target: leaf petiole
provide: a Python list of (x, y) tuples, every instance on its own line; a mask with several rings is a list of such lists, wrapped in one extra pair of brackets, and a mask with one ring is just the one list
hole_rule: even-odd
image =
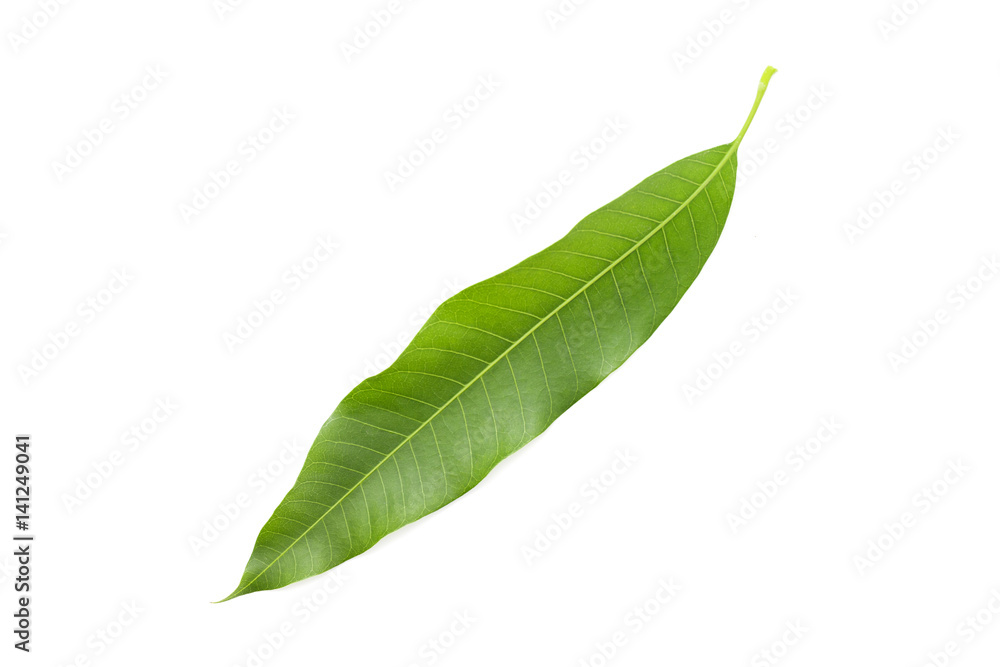
[(750, 126), (767, 89), (770, 79), (777, 71), (774, 67), (768, 66), (762, 76), (759, 85), (756, 99), (748, 117), (740, 133), (733, 143), (739, 145)]

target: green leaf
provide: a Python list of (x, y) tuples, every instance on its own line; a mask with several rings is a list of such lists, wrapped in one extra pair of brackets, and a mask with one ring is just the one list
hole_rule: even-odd
[(262, 529), (239, 586), (226, 600), (256, 591), (281, 587), (323, 572), (363, 552), (391, 532), (446, 505), (474, 487), (497, 463), (529, 442), (618, 367), (655, 331), (695, 279), (717, 242), (730, 209), (736, 179), (737, 149), (755, 114), (774, 69), (766, 69), (751, 113), (736, 140), (674, 163), (584, 219), (562, 239), (510, 269), (460, 292), (440, 306), (391, 367), (354, 388), (323, 426), (294, 485)]

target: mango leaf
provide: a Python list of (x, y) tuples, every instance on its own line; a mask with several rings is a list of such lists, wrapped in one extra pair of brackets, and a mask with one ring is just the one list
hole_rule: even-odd
[(448, 299), (434, 313), (391, 367), (354, 388), (322, 427), (297, 480), (260, 533), (239, 586), (226, 600), (256, 591), (278, 588), (323, 572), (373, 547), (382, 537), (454, 501), (475, 486), (499, 462), (533, 439), (618, 367), (655, 331), (693, 282), (716, 245), (730, 210), (736, 180), (737, 152), (775, 69), (765, 70), (750, 116), (734, 141), (675, 162), (585, 218), (562, 239), (519, 264)]

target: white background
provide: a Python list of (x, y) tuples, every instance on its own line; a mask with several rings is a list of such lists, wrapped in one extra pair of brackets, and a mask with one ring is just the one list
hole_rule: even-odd
[[(982, 263), (1000, 251), (996, 212), (998, 6), (991, 2), (910, 2), (889, 31), (892, 2), (673, 2), (593, 0), (553, 25), (550, 2), (409, 2), (350, 62), (342, 48), (385, 2), (247, 2), (221, 15), (211, 0), (166, 3), (68, 2), (44, 22), (33, 0), (7, 0), (3, 8), (0, 248), (2, 340), (3, 540), (12, 532), (13, 436), (33, 434), (34, 653), (12, 650), (10, 557), (3, 547), (3, 664), (206, 665), (265, 665), (766, 665), (771, 650), (783, 665), (921, 664), (955, 640), (951, 665), (994, 665), (1000, 650), (1000, 613), (969, 641), (966, 623), (999, 591), (997, 383), (1000, 286)], [(465, 497), (335, 570), (345, 581), (329, 596), (322, 578), (212, 606), (236, 586), (259, 528), (292, 483), (316, 430), (366, 368), (382, 367), (439, 298), (508, 267), (558, 238), (585, 215), (676, 159), (730, 141), (741, 127), (766, 64), (779, 69), (739, 155), (744, 174), (722, 240), (697, 282), (661, 329), (622, 369)], [(383, 176), (438, 126), (448, 139), (394, 192)], [(561, 169), (571, 169), (574, 182), (525, 227), (511, 221)], [(201, 213), (186, 220), (181, 209), (233, 158), (242, 169)], [(224, 339), (276, 288), (286, 300), (233, 351)], [(831, 418), (843, 426), (801, 470), (785, 458)], [(789, 479), (737, 531), (728, 517), (781, 470)], [(575, 502), (584, 512), (530, 564), (524, 550)], [(267, 126), (276, 108), (295, 117), (251, 162), (240, 145)], [(636, 461), (592, 504), (582, 488), (626, 451)], [(456, 127), (444, 115), (490, 75), (500, 86)], [(844, 231), (897, 180), (901, 193), (859, 237)], [(615, 119), (626, 128), (581, 170), (579, 150)], [(951, 462), (968, 469), (927, 506), (913, 498), (945, 475)], [(716, 377), (693, 402), (683, 393), (701, 371)], [(106, 117), (113, 128), (92, 151), (80, 145)], [(307, 262), (321, 237), (339, 245), (327, 261)], [(304, 262), (317, 270), (297, 288), (282, 276)], [(682, 587), (666, 605), (654, 601), (662, 579)], [(159, 399), (179, 405), (161, 424), (150, 421)], [(724, 370), (713, 365), (734, 342), (745, 351)], [(56, 173), (73, 149), (90, 153), (68, 173)], [(908, 512), (915, 518), (897, 539), (882, 534)], [(627, 640), (608, 661), (600, 651), (617, 631)], [(265, 641), (284, 625), (293, 632), (275, 653)], [(133, 603), (142, 611), (120, 634), (116, 619)], [(784, 289), (794, 304), (776, 317), (768, 310)], [(129, 284), (116, 295), (101, 291), (124, 269)], [(940, 310), (944, 318), (933, 336), (914, 335)], [(920, 349), (902, 364), (891, 361), (915, 337)], [(250, 500), (234, 520), (222, 515), (242, 494)], [(463, 613), (475, 620), (456, 638), (449, 629)], [(134, 449), (122, 435), (135, 428), (149, 432)], [(647, 623), (627, 617), (652, 597)], [(88, 315), (87, 299), (105, 299), (101, 314)], [(120, 452), (107, 480), (94, 473)], [(80, 329), (67, 343), (58, 333), (74, 322)], [(878, 563), (860, 564), (880, 539)], [(135, 102), (126, 119), (120, 113), (123, 93)], [(772, 323), (751, 337), (755, 317)], [(305, 618), (301, 599), (319, 601)], [(257, 470), (279, 471), (263, 484)]]

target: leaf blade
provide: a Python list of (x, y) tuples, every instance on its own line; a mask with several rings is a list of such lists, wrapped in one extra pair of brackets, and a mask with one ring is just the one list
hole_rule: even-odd
[(392, 366), (352, 390), (322, 427), (297, 481), (261, 532), (239, 586), (226, 600), (254, 591), (277, 588), (327, 570), (364, 551), (391, 532), (442, 507), (470, 490), (501, 460), (532, 440), (636, 351), (671, 312), (697, 276), (717, 242), (729, 213), (735, 186), (737, 149), (757, 110), (773, 69), (767, 68), (751, 113), (736, 141), (675, 162), (585, 218), (562, 239), (510, 269), (460, 292), (439, 307)]

